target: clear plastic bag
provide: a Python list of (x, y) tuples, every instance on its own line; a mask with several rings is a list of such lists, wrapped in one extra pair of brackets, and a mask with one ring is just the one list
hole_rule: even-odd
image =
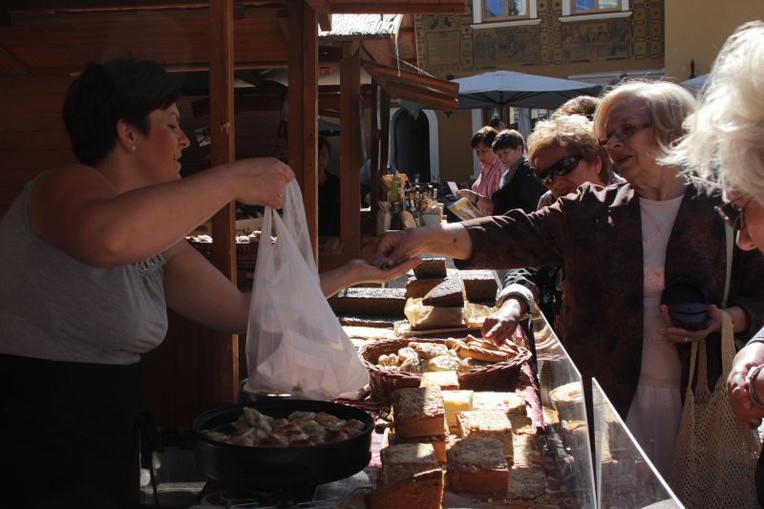
[(249, 377), (244, 389), (253, 393), (286, 393), (309, 399), (328, 400), (339, 398), (354, 398), (369, 381), (368, 373), (356, 349), (344, 331), (322, 292), (320, 282), (309, 239), (304, 208), (299, 187), (294, 181), (285, 188), (283, 220), (274, 209), (266, 206), (255, 271), (246, 347)]

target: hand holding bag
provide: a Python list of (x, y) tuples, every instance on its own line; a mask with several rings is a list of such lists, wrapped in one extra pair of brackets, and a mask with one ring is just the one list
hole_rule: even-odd
[(368, 373), (355, 347), (349, 339), (323, 294), (308, 235), (307, 223), (299, 186), (293, 181), (285, 187), (283, 220), (273, 208), (266, 207), (256, 265), (251, 303), (246, 347), (249, 377), (244, 389), (255, 394), (286, 393), (308, 399), (331, 400), (339, 397), (352, 398), (369, 382)]
[[(712, 393), (708, 389), (706, 369), (707, 364), (705, 340), (692, 344), (688, 387), (686, 391), (680, 426), (673, 455), (668, 482), (675, 493), (687, 508), (733, 508), (738, 509), (758, 507), (754, 482), (754, 472), (760, 445), (757, 431), (744, 428), (738, 424), (730, 407), (725, 383), (732, 366), (734, 354), (734, 344), (731, 318), (725, 310), (723, 314), (722, 337), (722, 351), (723, 371)], [(692, 381), (697, 373), (696, 391), (692, 391)]]

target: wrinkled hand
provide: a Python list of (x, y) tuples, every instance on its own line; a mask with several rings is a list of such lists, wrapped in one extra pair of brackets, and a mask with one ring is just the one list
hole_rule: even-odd
[(736, 418), (740, 424), (750, 428), (757, 428), (761, 423), (764, 413), (764, 409), (754, 405), (748, 396), (748, 376), (752, 369), (764, 362), (764, 344), (756, 343), (747, 346), (740, 350), (734, 358), (732, 368), (726, 382), (727, 391), (731, 408)]
[(503, 303), (501, 307), (484, 320), (482, 328), (482, 338), (488, 340), (499, 346), (506, 340), (511, 340), (517, 328), (523, 314), (522, 309), (523, 304), (516, 298), (510, 297)]
[(371, 260), (373, 265), (379, 268), (386, 269), (391, 269), (415, 257), (422, 252), (422, 243), (420, 240), (422, 233), (427, 228), (414, 228), (398, 232), (391, 232), (386, 234), (382, 237), (377, 245), (375, 254)]
[(713, 305), (708, 306), (707, 311), (709, 318), (708, 326), (704, 329), (700, 330), (690, 330), (674, 326), (669, 313), (667, 305), (661, 305), (660, 308), (665, 328), (659, 329), (659, 333), (663, 335), (667, 340), (676, 343), (685, 343), (703, 340), (710, 334), (721, 329), (722, 321), (722, 316), (717, 306)]
[(268, 206), (278, 209), (283, 207), (284, 188), (287, 183), (293, 180), (295, 176), (291, 168), (277, 158), (269, 157), (243, 159), (230, 164), (232, 169), (241, 180), (237, 185), (238, 193), (236, 199), (243, 203), (251, 205), (255, 204)]
[(368, 260), (355, 259), (348, 262), (354, 275), (354, 280), (370, 283), (383, 283), (401, 276), (421, 263), (422, 259), (416, 257), (405, 260), (397, 265), (386, 267), (382, 265), (384, 261), (375, 256)]

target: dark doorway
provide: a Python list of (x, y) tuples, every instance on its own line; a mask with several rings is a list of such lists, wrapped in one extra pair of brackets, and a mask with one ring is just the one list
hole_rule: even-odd
[(401, 172), (406, 173), (412, 182), (416, 182), (418, 176), (419, 182), (430, 182), (431, 177), (430, 170), (429, 122), (426, 115), (422, 112), (415, 118), (405, 109), (400, 109), (394, 116), (392, 128), (392, 136), (393, 146), (391, 162), (391, 167)]

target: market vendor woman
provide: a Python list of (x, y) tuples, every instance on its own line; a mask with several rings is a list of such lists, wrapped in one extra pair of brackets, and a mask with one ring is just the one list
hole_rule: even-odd
[[(284, 185), (295, 177), (290, 167), (274, 158), (246, 159), (210, 169), (181, 180), (179, 159), (190, 141), (180, 127), (177, 90), (161, 66), (150, 61), (116, 60), (106, 64), (89, 64), (68, 90), (62, 113), (74, 152), (81, 164), (69, 164), (48, 170), (27, 184), (0, 222), (0, 235), (7, 240), (0, 251), (0, 426), (4, 441), (0, 484), (7, 507), (125, 507), (130, 499), (131, 479), (136, 478), (133, 449), (136, 418), (141, 407), (141, 354), (155, 348), (166, 336), (168, 307), (193, 320), (220, 331), (238, 332), (247, 330), (250, 294), (241, 292), (185, 240), (184, 236), (232, 200), (281, 208)], [(321, 279), (326, 294), (353, 282), (387, 279), (407, 270), (414, 262), (385, 271), (356, 260)]]

